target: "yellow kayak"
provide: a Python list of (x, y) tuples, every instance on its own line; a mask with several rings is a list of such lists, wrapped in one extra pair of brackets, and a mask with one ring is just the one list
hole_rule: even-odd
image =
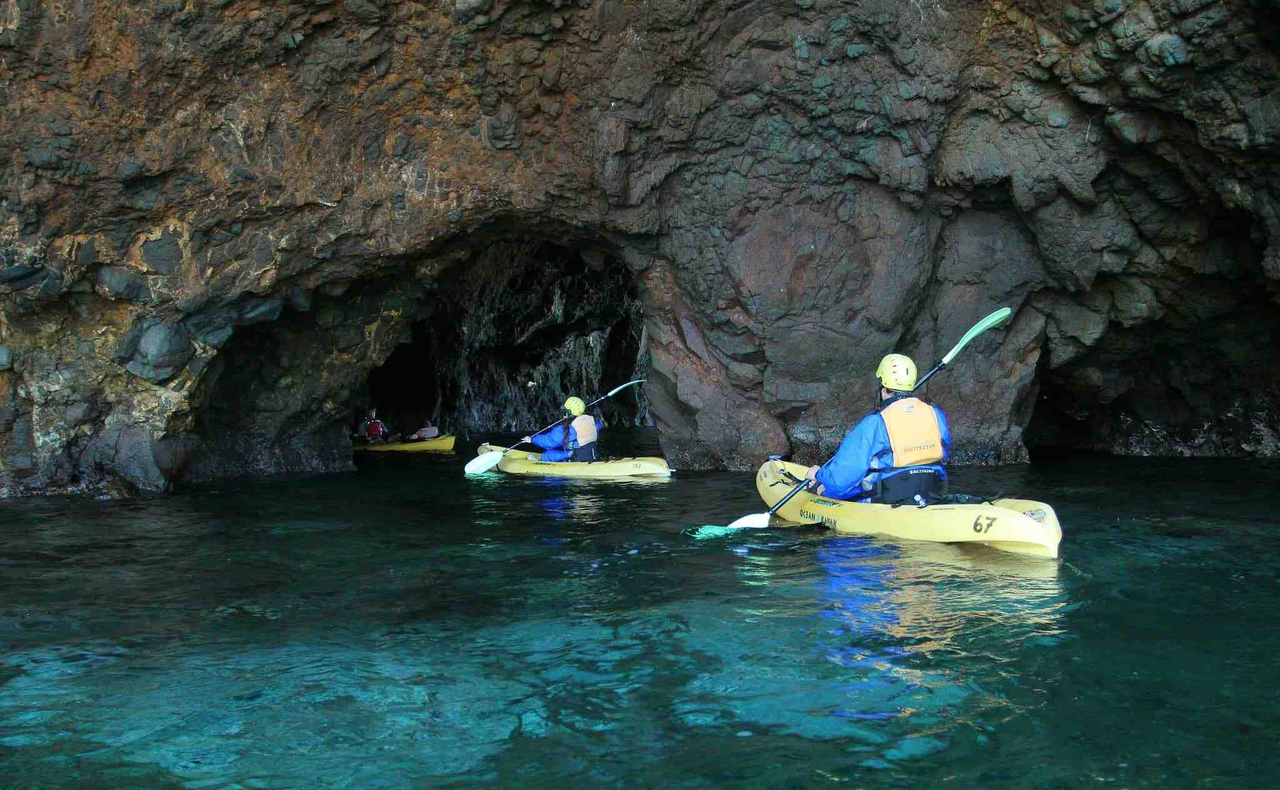
[[(979, 504), (932, 504), (925, 507), (843, 502), (803, 491), (791, 498), (778, 512), (776, 516), (795, 523), (822, 523), (841, 534), (887, 535), (895, 538), (938, 542), (980, 544), (1011, 553), (1051, 558), (1058, 557), (1061, 529), (1054, 510), (1048, 504), (1037, 501), (1005, 498)], [(782, 470), (802, 479), (807, 469), (804, 465), (768, 460), (759, 470), (756, 477), (757, 490), (770, 508), (792, 490), (796, 482)]]
[[(545, 462), (540, 460), (540, 454), (517, 450), (508, 450), (496, 467), (501, 471), (510, 474), (589, 478), (633, 477), (670, 477), (671, 470), (664, 458), (657, 457), (634, 457), (588, 462), (567, 461), (563, 462)], [(504, 449), (490, 444), (481, 444), (477, 451), (477, 455)]]
[(405, 452), (410, 453), (433, 452), (449, 452), (454, 449), (455, 437), (450, 434), (420, 441), (412, 442), (402, 442), (391, 444), (379, 444), (371, 445), (355, 444), (353, 449), (357, 451), (380, 452)]

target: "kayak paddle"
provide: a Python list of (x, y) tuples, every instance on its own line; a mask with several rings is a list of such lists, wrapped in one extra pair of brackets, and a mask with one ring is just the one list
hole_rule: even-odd
[(981, 333), (1005, 320), (1012, 312), (1010, 308), (1004, 307), (990, 314), (973, 326), (936, 366), (918, 380), (912, 390), (918, 389), (931, 377), (949, 363), (964, 347)]
[[(524, 443), (523, 441), (501, 450), (494, 450), (479, 455), (466, 464), (464, 470), (467, 475), (484, 473), (496, 466), (501, 460), (506, 452)], [(647, 381), (644, 379), (630, 381), (617, 387), (590, 403), (584, 408), (584, 412), (592, 406), (626, 388)], [(558, 420), (531, 435), (535, 436), (552, 428), (562, 421)]]
[[(976, 337), (990, 328), (1002, 322), (1011, 315), (1012, 310), (1006, 307), (991, 313), (973, 326), (937, 365), (916, 382), (912, 392), (919, 388), (925, 381), (951, 362), (958, 353)], [(807, 479), (798, 484), (771, 508), (768, 512), (751, 514), (740, 518), (729, 525), (729, 529), (742, 528), (765, 528), (769, 525), (771, 517), (776, 512), (807, 485)]]
[(772, 507), (766, 513), (756, 513), (741, 517), (729, 525), (728, 529), (755, 528), (764, 528), (768, 527), (771, 517), (775, 513), (792, 498), (803, 489), (809, 481), (805, 479), (798, 484)]

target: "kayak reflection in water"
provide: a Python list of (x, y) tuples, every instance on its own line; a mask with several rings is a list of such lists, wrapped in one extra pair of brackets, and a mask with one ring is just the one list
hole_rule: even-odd
[(546, 514), (547, 518), (538, 520), (533, 526), (533, 533), (540, 542), (549, 545), (562, 545), (567, 543), (574, 527), (573, 521), (580, 515), (578, 503), (579, 497), (577, 489), (569, 478), (543, 477), (537, 479), (536, 485), (547, 493), (544, 498), (536, 500), (536, 506)]
[[(824, 572), (818, 584), (821, 599), (830, 602), (819, 615), (828, 622), (825, 632), (831, 639), (819, 643), (828, 660), (846, 667), (877, 667), (883, 663), (910, 655), (910, 650), (877, 637), (900, 636), (910, 638), (916, 634), (903, 634), (900, 613), (892, 594), (900, 585), (892, 576), (894, 553), (871, 538), (843, 537), (822, 539), (815, 558)], [(884, 685), (892, 680), (885, 672), (867, 678), (865, 682), (871, 685)], [(879, 714), (867, 711), (854, 718), (886, 718), (900, 713)], [(869, 695), (868, 703), (878, 695)]]
[(911, 395), (917, 380), (917, 370), (913, 361), (904, 354), (888, 354), (881, 360), (876, 372), (879, 389), (879, 399), (875, 411), (865, 417), (845, 436), (833, 458), (823, 465), (810, 467), (806, 475), (809, 489), (822, 496), (843, 501), (926, 504), (930, 497), (941, 495), (946, 479), (945, 462), (948, 456), (951, 440), (948, 421), (943, 411)]
[(574, 396), (567, 399), (564, 404), (566, 416), (552, 427), (533, 436), (524, 436), (521, 442), (534, 444), (544, 449), (539, 460), (552, 462), (573, 461), (600, 461), (597, 444), (598, 437), (602, 425), (598, 418), (584, 414), (586, 404), (581, 398)]

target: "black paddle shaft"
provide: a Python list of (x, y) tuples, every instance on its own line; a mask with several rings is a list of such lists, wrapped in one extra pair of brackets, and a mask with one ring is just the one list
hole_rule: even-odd
[(802, 480), (798, 485), (789, 492), (771, 508), (768, 512), (770, 516), (774, 515), (777, 511), (799, 492), (805, 488), (808, 482), (807, 480)]
[(913, 392), (923, 386), (925, 382), (944, 367), (946, 363), (944, 362), (939, 362), (934, 368), (929, 371), (915, 383), (911, 391)]

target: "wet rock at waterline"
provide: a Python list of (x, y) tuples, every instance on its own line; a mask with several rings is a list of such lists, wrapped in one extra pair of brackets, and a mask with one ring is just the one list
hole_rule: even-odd
[(1277, 283), (1280, 279), (1276, 10), (1249, 2), (992, 5), (987, 3), (651, 2), (641, 11), (619, 2), (308, 3), (244, 9), (223, 3), (187, 9), (146, 1), (52, 16), (23, 1), (0, 13), (3, 82), (4, 150), (0, 171), (0, 488), (5, 493), (74, 490), (118, 478), (145, 489), (231, 474), (349, 468), (348, 438), (360, 411), (379, 404), (397, 429), (425, 420), (460, 433), (541, 427), (567, 394), (595, 395), (640, 374), (646, 389), (605, 407), (610, 424), (656, 424), (673, 466), (751, 468), (769, 452), (818, 461), (871, 404), (875, 361), (888, 350), (909, 353), (927, 368), (980, 316), (1008, 304), (1015, 319), (977, 340), (925, 393), (952, 414), (957, 461), (1016, 462), (1049, 445), (1141, 454), (1277, 454)]

